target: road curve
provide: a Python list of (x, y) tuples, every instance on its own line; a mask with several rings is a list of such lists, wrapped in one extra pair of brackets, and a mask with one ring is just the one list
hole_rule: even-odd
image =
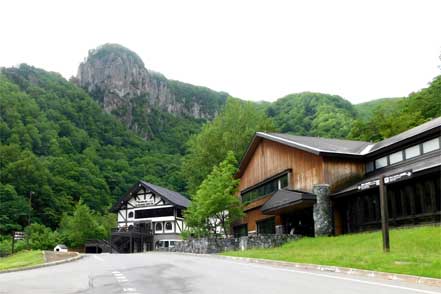
[(343, 294), (347, 293), (386, 294), (410, 294), (421, 293), (430, 294), (441, 293), (440, 288), (369, 278), (361, 278), (335, 273), (327, 273), (269, 266), (211, 257), (152, 252), (141, 254), (111, 254), (89, 255), (84, 258), (74, 262), (26, 271), (0, 274), (0, 293), (23, 294), (30, 293), (34, 294), (67, 293), (118, 293), (131, 294), (152, 293), (156, 294), (169, 293), (237, 293), (268, 294), (299, 293), (306, 294), (310, 293)]

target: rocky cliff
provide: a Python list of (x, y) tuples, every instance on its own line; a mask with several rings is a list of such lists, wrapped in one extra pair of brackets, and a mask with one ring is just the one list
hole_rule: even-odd
[(115, 44), (106, 44), (90, 51), (87, 58), (80, 64), (75, 81), (85, 89), (101, 104), (105, 111), (116, 115), (130, 128), (145, 138), (154, 136), (154, 127), (150, 123), (158, 119), (151, 117), (160, 112), (165, 112), (180, 117), (209, 120), (215, 117), (226, 100), (227, 94), (213, 91), (209, 89), (166, 79), (163, 75), (148, 70), (139, 56), (134, 52), (122, 46)]

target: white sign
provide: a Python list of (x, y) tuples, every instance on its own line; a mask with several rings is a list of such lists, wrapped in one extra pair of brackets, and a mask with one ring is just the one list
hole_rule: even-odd
[(399, 174), (397, 174), (390, 176), (384, 178), (384, 183), (386, 184), (394, 182), (403, 178), (406, 178), (411, 176), (412, 175), (412, 171), (406, 171)]
[[(384, 177), (384, 182), (385, 184), (389, 184), (399, 180), (403, 178), (407, 178), (411, 176), (413, 171), (409, 170), (398, 174), (396, 174), (389, 176)], [(375, 186), (379, 186), (380, 184), (380, 180), (378, 179), (376, 180), (375, 180), (360, 184), (358, 187), (358, 190), (363, 190), (368, 189)]]
[(14, 232), (14, 240), (23, 240), (25, 237), (25, 233), (23, 232)]

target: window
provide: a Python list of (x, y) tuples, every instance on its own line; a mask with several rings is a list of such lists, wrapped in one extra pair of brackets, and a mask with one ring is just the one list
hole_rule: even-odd
[(144, 218), (164, 217), (165, 216), (174, 216), (174, 208), (172, 207), (168, 207), (168, 208), (148, 209), (136, 210), (135, 213), (135, 219)]
[(375, 165), (376, 169), (382, 168), (388, 165), (388, 163), (387, 156), (380, 158), (376, 160), (375, 161)]
[(176, 215), (177, 217), (181, 217), (182, 219), (183, 216), (182, 209), (178, 209), (180, 208), (176, 209)]
[(373, 161), (371, 161), (367, 163), (366, 166), (366, 172), (369, 173), (367, 172), (372, 172), (374, 169), (374, 165)]
[(439, 138), (435, 138), (435, 139), (430, 140), (423, 143), (423, 153), (427, 153), (435, 150), (440, 149), (440, 143)]
[(275, 221), (274, 217), (273, 217), (257, 222), (257, 233), (260, 234), (275, 234)]
[(271, 194), (275, 192), (281, 188), (287, 187), (288, 185), (288, 173), (274, 179), (268, 181), (248, 191), (241, 194), (242, 200), (242, 202), (251, 202), (263, 196), (265, 196)]
[(155, 231), (162, 231), (162, 223), (156, 223), (155, 227)]
[(172, 230), (173, 230), (173, 226), (171, 222), (166, 222), (165, 227), (165, 229), (169, 231)]
[(398, 152), (390, 154), (389, 157), (390, 164), (393, 164), (399, 162), (403, 160), (403, 153), (402, 151), (398, 151)]
[(409, 159), (417, 156), (420, 155), (420, 147), (419, 145), (415, 145), (415, 146), (410, 147), (406, 149), (405, 150), (405, 155), (406, 159)]
[(289, 187), (288, 186), (288, 174), (286, 174), (280, 178), (280, 184), (281, 188)]
[(170, 241), (170, 247), (174, 247), (175, 245), (175, 241)]
[(133, 218), (133, 212), (129, 212), (128, 216), (129, 218)]

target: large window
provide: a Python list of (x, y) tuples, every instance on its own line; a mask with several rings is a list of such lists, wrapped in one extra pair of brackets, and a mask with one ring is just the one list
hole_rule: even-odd
[(257, 226), (257, 233), (260, 234), (275, 234), (275, 221), (274, 217), (273, 217), (260, 221), (256, 222)]
[(288, 186), (288, 173), (281, 176), (266, 182), (248, 191), (244, 192), (241, 194), (242, 200), (243, 203), (251, 202), (261, 197), (271, 194), (275, 192), (281, 188), (284, 188)]
[(167, 216), (174, 216), (174, 208), (172, 207), (168, 207), (168, 208), (148, 209), (136, 210), (135, 213), (135, 219), (146, 218), (162, 217)]

